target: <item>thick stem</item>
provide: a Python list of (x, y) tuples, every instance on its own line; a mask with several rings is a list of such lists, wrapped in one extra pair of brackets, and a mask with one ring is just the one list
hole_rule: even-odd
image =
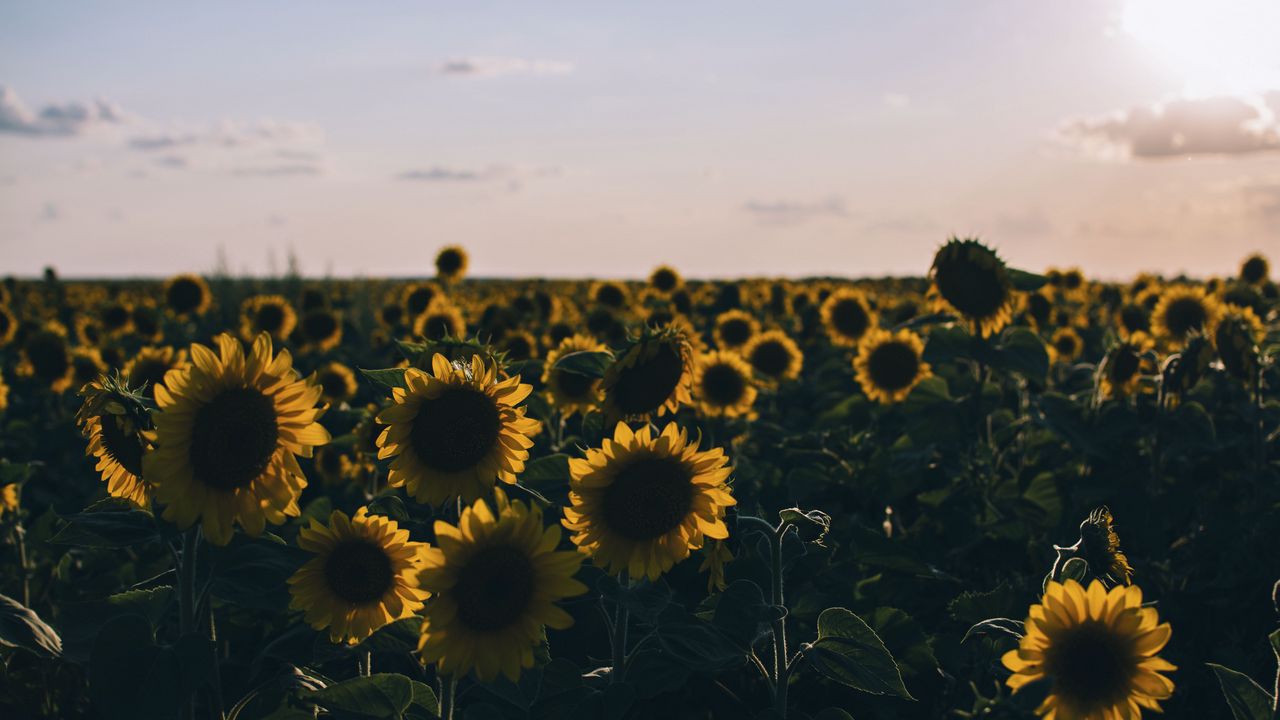
[[(620, 597), (617, 604), (611, 639), (611, 645), (613, 662), (610, 674), (610, 683), (616, 683), (621, 681), (625, 666), (626, 657), (627, 629), (629, 618), (629, 611)], [(623, 570), (618, 579), (621, 589), (624, 593), (629, 586), (629, 578), (626, 570)]]
[(224, 703), (221, 681), (217, 631), (212, 603), (211, 601), (207, 604), (208, 612), (208, 635), (211, 642), (212, 664), (212, 677), (211, 681), (213, 709), (215, 717), (225, 720)]
[[(193, 527), (183, 533), (180, 555), (176, 559), (177, 565), (179, 621), (179, 638), (184, 637), (196, 630), (195, 617), (194, 578), (195, 578), (197, 537), (198, 527)], [(184, 700), (182, 711), (184, 718), (194, 718), (194, 696)]]
[(442, 720), (453, 720), (455, 707), (458, 680), (456, 675), (452, 675), (448, 677), (440, 677), (439, 715)]

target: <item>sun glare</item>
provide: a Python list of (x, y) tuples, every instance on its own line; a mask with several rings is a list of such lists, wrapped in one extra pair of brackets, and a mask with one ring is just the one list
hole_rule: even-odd
[(1162, 63), (1183, 78), (1188, 95), (1255, 92), (1260, 90), (1280, 88), (1280, 0), (1126, 0), (1122, 20), (1122, 29), (1138, 41)]

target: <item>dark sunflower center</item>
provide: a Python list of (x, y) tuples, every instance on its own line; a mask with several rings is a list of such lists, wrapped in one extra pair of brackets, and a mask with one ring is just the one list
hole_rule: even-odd
[(452, 316), (446, 314), (435, 314), (428, 317), (424, 323), (423, 329), (425, 337), (432, 340), (439, 340), (446, 337), (455, 335)]
[(256, 314), (255, 321), (258, 329), (274, 334), (280, 331), (285, 318), (285, 313), (282, 307), (275, 303), (266, 303), (259, 307)]
[(607, 284), (600, 287), (597, 291), (595, 300), (599, 303), (608, 307), (615, 308), (621, 307), (625, 301), (625, 297), (622, 291), (618, 286), (611, 284)]
[(0, 306), (0, 337), (6, 336), (12, 324), (8, 313)]
[(135, 308), (132, 314), (132, 318), (136, 332), (143, 336), (148, 337), (155, 335), (159, 329), (159, 321), (158, 316), (154, 309), (146, 306)]
[(756, 345), (752, 350), (749, 360), (756, 370), (768, 377), (778, 377), (785, 373), (791, 362), (791, 352), (780, 342), (770, 340)]
[(1046, 673), (1053, 679), (1053, 692), (1074, 709), (1085, 712), (1111, 704), (1127, 695), (1136, 666), (1131, 641), (1098, 622), (1090, 620), (1061, 632), (1045, 652)]
[(1033, 319), (1040, 323), (1047, 321), (1051, 315), (1052, 307), (1050, 300), (1040, 293), (1034, 293), (1027, 296), (1027, 312)]
[(134, 476), (141, 476), (141, 461), (144, 450), (135, 433), (126, 433), (123, 427), (123, 421), (117, 416), (108, 413), (100, 416), (101, 434), (103, 446), (109, 455)]
[(424, 311), (436, 295), (435, 290), (430, 287), (419, 287), (411, 292), (408, 296), (406, 302), (408, 311), (413, 315), (417, 315)]
[(94, 379), (99, 375), (100, 369), (97, 363), (91, 357), (84, 355), (76, 355), (73, 359), (73, 374), (77, 383), (81, 384), (86, 383)]
[(725, 321), (720, 324), (720, 334), (723, 342), (730, 347), (739, 347), (750, 339), (751, 335), (751, 327), (748, 322), (740, 318), (732, 318)]
[(1252, 284), (1259, 283), (1267, 277), (1269, 269), (1267, 261), (1263, 258), (1255, 256), (1249, 258), (1243, 265), (1241, 269), (1241, 278), (1247, 282)]
[(1196, 297), (1183, 297), (1174, 300), (1165, 308), (1164, 320), (1169, 332), (1178, 337), (1182, 337), (1194, 330), (1202, 329), (1207, 319), (1207, 313), (1203, 303)]
[(101, 317), (104, 325), (108, 330), (115, 330), (124, 326), (129, 321), (129, 313), (127, 309), (120, 305), (111, 305), (103, 310)]
[(555, 369), (552, 376), (558, 394), (566, 399), (573, 400), (585, 400), (590, 398), (598, 380), (589, 376)]
[(637, 541), (650, 540), (666, 534), (681, 524), (688, 515), (692, 506), (694, 488), (689, 470), (678, 458), (654, 456), (634, 459), (618, 472), (603, 494), (603, 517), (610, 529), (627, 539)]
[(1131, 303), (1122, 307), (1120, 313), (1120, 321), (1129, 332), (1135, 332), (1140, 331), (1145, 332), (1150, 329), (1150, 324), (1147, 310), (1140, 305)]
[(454, 250), (445, 250), (438, 255), (437, 262), (437, 270), (443, 274), (450, 275), (457, 273), (461, 269), (463, 261), (461, 254)]
[(1069, 356), (1075, 354), (1077, 347), (1076, 338), (1071, 335), (1061, 335), (1054, 339), (1054, 347), (1060, 354)]
[(651, 281), (654, 287), (663, 292), (668, 292), (676, 287), (677, 281), (677, 277), (674, 272), (666, 269), (660, 269), (653, 274)]
[(730, 365), (722, 363), (708, 366), (703, 371), (701, 378), (701, 390), (703, 397), (718, 406), (732, 406), (741, 400), (747, 387), (746, 379), (737, 369)]
[(303, 333), (309, 340), (316, 341), (326, 340), (334, 335), (338, 328), (338, 323), (336, 317), (328, 311), (322, 309), (308, 313), (304, 318), (302, 324)]
[(340, 471), (342, 455), (340, 453), (328, 448), (321, 448), (316, 454), (316, 462), (324, 472), (331, 475), (335, 475)]
[(62, 337), (56, 333), (48, 331), (41, 331), (32, 335), (24, 345), (25, 354), (33, 369), (35, 376), (42, 381), (48, 383), (63, 377), (71, 366), (71, 361), (66, 344)]
[(383, 306), (380, 311), (380, 317), (382, 322), (390, 326), (396, 326), (403, 320), (404, 312), (402, 308), (398, 305), (389, 304)]
[(536, 590), (536, 571), (526, 553), (514, 547), (503, 545), (496, 545), (485, 548), (472, 557), (460, 571), (452, 592), (458, 607), (458, 618), (470, 629), (483, 632), (497, 631), (509, 626), (524, 615)]
[(870, 324), (870, 318), (864, 306), (858, 301), (851, 299), (845, 299), (837, 302), (832, 310), (832, 324), (841, 335), (853, 339), (858, 339), (865, 333)]
[(341, 398), (347, 395), (348, 387), (346, 377), (339, 373), (331, 371), (324, 371), (319, 376), (319, 382), (325, 395), (334, 398)]
[(514, 335), (504, 343), (504, 350), (507, 352), (509, 359), (517, 361), (525, 360), (531, 357), (533, 352), (533, 347), (525, 336), (521, 335)]
[(437, 398), (424, 400), (412, 425), (409, 441), (419, 460), (431, 469), (448, 473), (458, 472), (472, 468), (488, 456), (498, 441), (502, 425), (500, 412), (494, 399), (483, 392), (470, 387), (453, 386), (443, 391)]
[(958, 257), (937, 266), (935, 278), (942, 297), (962, 314), (971, 318), (984, 318), (994, 315), (1006, 301), (1008, 294), (998, 267), (985, 267), (969, 258)]
[(276, 449), (279, 436), (276, 411), (273, 400), (254, 388), (231, 388), (222, 392), (197, 411), (191, 430), (190, 460), (196, 480), (217, 490), (228, 491), (246, 487), (266, 470)]
[(558, 346), (561, 342), (574, 334), (576, 328), (565, 323), (555, 323), (547, 330), (547, 334), (550, 340), (550, 344)]
[(626, 415), (647, 413), (656, 409), (664, 403), (675, 390), (684, 372), (684, 362), (679, 348), (672, 342), (661, 342), (651, 356), (629, 367), (621, 369), (610, 392), (615, 406)]
[(901, 342), (890, 341), (877, 346), (871, 353), (868, 359), (868, 371), (872, 380), (878, 387), (890, 390), (898, 390), (909, 386), (915, 379), (919, 370), (919, 358), (913, 348)]
[(337, 544), (330, 552), (324, 564), (324, 573), (327, 584), (332, 592), (340, 598), (352, 604), (363, 604), (379, 600), (393, 586), (394, 574), (390, 558), (380, 546), (363, 539), (348, 539)]
[(187, 278), (181, 278), (172, 283), (168, 289), (166, 296), (166, 302), (171, 309), (178, 313), (189, 313), (200, 306), (204, 298), (203, 288), (197, 283)]

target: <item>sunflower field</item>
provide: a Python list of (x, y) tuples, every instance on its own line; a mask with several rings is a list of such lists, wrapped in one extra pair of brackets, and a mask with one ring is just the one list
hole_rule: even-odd
[(914, 278), (694, 281), (663, 265), (642, 281), (469, 279), (464, 249), (443, 248), (431, 277), (418, 280), (176, 277), (163, 281), (6, 280), (0, 297), (0, 718), (211, 719), (795, 718), (812, 720), (926, 718), (1134, 719), (1162, 711), (1171, 718), (1275, 719), (1280, 635), (1280, 300), (1265, 257), (1247, 257), (1236, 277), (1091, 280), (1077, 270), (1015, 270), (979, 239), (950, 239)]

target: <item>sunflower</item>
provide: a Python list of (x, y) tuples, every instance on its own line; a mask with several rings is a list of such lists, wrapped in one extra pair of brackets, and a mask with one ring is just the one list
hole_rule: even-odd
[(102, 357), (101, 353), (97, 348), (87, 347), (76, 347), (71, 354), (71, 360), (73, 368), (72, 383), (73, 387), (80, 387), (96, 379), (107, 370), (107, 366)]
[(537, 339), (530, 333), (522, 330), (506, 332), (498, 344), (499, 350), (504, 353), (508, 361), (519, 362), (537, 357), (538, 351)]
[(1108, 508), (1103, 507), (1092, 511), (1080, 525), (1080, 539), (1074, 548), (1087, 563), (1094, 574), (1099, 576), (1106, 575), (1112, 584), (1132, 584), (1133, 569), (1126, 556), (1120, 549), (1120, 538), (1115, 530), (1113, 517)]
[(135, 336), (145, 342), (152, 343), (157, 342), (163, 337), (162, 316), (152, 300), (146, 299), (135, 304), (131, 311), (131, 327)]
[(1207, 294), (1202, 288), (1185, 286), (1171, 286), (1163, 292), (1152, 314), (1152, 325), (1155, 336), (1176, 346), (1185, 342), (1189, 335), (1196, 333), (1204, 333), (1214, 326), (1221, 313), (1221, 307), (1216, 298)]
[(1252, 382), (1255, 378), (1259, 364), (1259, 356), (1257, 344), (1264, 332), (1264, 327), (1252, 309), (1231, 306), (1221, 316), (1212, 332), (1213, 342), (1227, 372), (1235, 378)]
[(615, 281), (608, 280), (593, 282), (589, 290), (589, 296), (592, 302), (616, 312), (624, 310), (630, 302), (630, 293), (625, 285)]
[(131, 388), (143, 388), (140, 392), (149, 398), (154, 398), (155, 387), (162, 383), (169, 370), (184, 368), (187, 354), (185, 349), (176, 350), (171, 347), (143, 347), (130, 359), (125, 363), (122, 371), (127, 386)]
[(650, 286), (655, 290), (664, 294), (669, 294), (683, 285), (683, 279), (677, 270), (667, 265), (661, 265), (650, 274), (649, 281)]
[(50, 321), (24, 337), (20, 351), (20, 360), (16, 370), (19, 375), (32, 378), (56, 393), (61, 393), (71, 386), (75, 369), (71, 351), (66, 341), (66, 330), (62, 325), (54, 321)]
[(403, 485), (420, 502), (438, 506), (451, 497), (460, 497), (469, 502), (489, 491), (496, 479), (513, 485), (527, 460), (539, 422), (525, 417), (525, 408), (518, 405), (531, 393), (531, 385), (520, 383), (520, 375), (499, 380), (498, 366), (474, 354), (468, 362), (450, 363), (442, 353), (433, 355), (431, 375), (413, 367), (405, 369), (405, 387), (393, 389), (393, 404), (379, 412), (377, 421), (387, 426), (378, 438), (379, 459), (392, 458), (388, 483), (395, 488)]
[(493, 510), (483, 499), (464, 509), (456, 526), (440, 520), (434, 524), (437, 547), (428, 548), (418, 579), (421, 588), (433, 595), (423, 614), (422, 632), (418, 647), (424, 661), (436, 664), (439, 673), (454, 677), (474, 673), (483, 682), (492, 681), (499, 673), (516, 682), (523, 668), (532, 668), (535, 648), (543, 637), (543, 626), (564, 630), (572, 625), (573, 618), (555, 604), (559, 600), (584, 593), (588, 588), (574, 578), (583, 560), (581, 553), (556, 550), (562, 534), (557, 526), (544, 527), (540, 509), (509, 500), (501, 490), (495, 488)]
[(439, 251), (435, 260), (435, 266), (439, 277), (446, 282), (452, 282), (461, 279), (467, 270), (469, 259), (465, 250), (459, 246), (447, 246)]
[(550, 404), (558, 408), (564, 418), (577, 413), (584, 414), (598, 406), (603, 397), (600, 387), (600, 379), (556, 369), (556, 363), (566, 355), (577, 352), (608, 352), (608, 348), (588, 335), (578, 334), (566, 338), (553, 350), (547, 356), (541, 381), (545, 387)]
[(112, 337), (117, 337), (131, 331), (131, 310), (128, 304), (117, 299), (106, 303), (98, 309), (98, 319), (104, 331)]
[(312, 464), (323, 482), (328, 485), (338, 485), (345, 484), (357, 474), (357, 465), (352, 458), (353, 450), (348, 447), (344, 447), (334, 444), (330, 444), (317, 448), (313, 456)]
[(441, 340), (447, 338), (462, 338), (466, 333), (466, 322), (460, 310), (446, 299), (442, 297), (435, 300), (420, 314), (414, 319), (413, 330), (414, 335), (430, 340)]
[(15, 482), (0, 486), (0, 518), (7, 514), (16, 513), (20, 507), (20, 499), (19, 484)]
[(4, 305), (0, 305), (0, 347), (8, 345), (13, 339), (18, 329), (18, 321), (10, 309)]
[(1084, 342), (1079, 333), (1073, 327), (1063, 327), (1055, 331), (1048, 346), (1051, 362), (1057, 362), (1070, 363), (1080, 356), (1084, 348)]
[(780, 330), (769, 330), (754, 336), (742, 349), (741, 354), (751, 365), (756, 373), (772, 384), (798, 378), (803, 365), (804, 355), (794, 341)]
[(356, 644), (384, 625), (411, 616), (421, 609), (429, 593), (418, 588), (416, 574), (427, 554), (428, 544), (409, 541), (409, 532), (387, 517), (369, 515), (367, 507), (361, 507), (352, 518), (337, 509), (330, 514), (328, 527), (315, 518), (298, 535), (298, 547), (317, 555), (308, 561), (288, 579), (292, 609), (303, 611), (306, 622), (318, 631), (328, 628), (331, 642)]
[(1136, 390), (1143, 375), (1153, 371), (1152, 364), (1146, 354), (1152, 350), (1154, 344), (1146, 334), (1141, 332), (1135, 332), (1111, 348), (1098, 366), (1097, 375), (1100, 394), (1105, 398), (1118, 398), (1130, 395)]
[(671, 422), (655, 438), (649, 425), (634, 432), (621, 421), (615, 428), (613, 438), (603, 440), (601, 449), (588, 449), (585, 459), (570, 459), (570, 507), (564, 508), (564, 526), (574, 533), (571, 540), (599, 566), (614, 575), (627, 572), (634, 578), (644, 576), (653, 581), (710, 539), (723, 540), (729, 536), (724, 520), (725, 510), (736, 503), (726, 482), (732, 472), (722, 448), (698, 451), (698, 438), (690, 442), (686, 432)]
[(876, 328), (867, 332), (858, 346), (858, 353), (853, 362), (857, 381), (868, 398), (886, 404), (901, 402), (920, 381), (932, 375), (930, 366), (922, 360), (924, 345), (920, 338), (909, 330), (903, 329), (896, 332)]
[(1013, 301), (1013, 289), (1006, 266), (996, 253), (977, 240), (952, 238), (937, 252), (930, 271), (932, 283), (931, 292), (940, 311), (957, 313), (969, 325), (971, 332), (985, 337), (998, 332), (1012, 319)]
[(339, 362), (333, 361), (320, 368), (315, 374), (315, 382), (322, 388), (322, 398), (330, 403), (339, 404), (350, 401), (355, 397), (358, 387), (355, 373), (347, 366)]
[(444, 293), (439, 286), (432, 282), (411, 283), (403, 287), (399, 296), (399, 304), (410, 317), (415, 317), (423, 312), (435, 299), (444, 297)]
[(1128, 335), (1137, 332), (1149, 333), (1151, 329), (1150, 316), (1149, 310), (1141, 304), (1136, 302), (1130, 302), (1121, 306), (1117, 313), (1118, 331), (1123, 335)]
[(298, 326), (304, 345), (305, 349), (320, 352), (326, 351), (336, 347), (341, 344), (343, 333), (343, 325), (341, 315), (337, 312), (325, 307), (316, 307), (306, 312), (302, 317)]
[(7, 410), (8, 406), (9, 387), (5, 382), (2, 371), (0, 374), (0, 414)]
[(1266, 258), (1260, 254), (1254, 254), (1249, 257), (1242, 263), (1239, 274), (1240, 279), (1246, 283), (1252, 285), (1262, 285), (1267, 281), (1269, 273), (1269, 264)]
[(877, 326), (877, 319), (871, 310), (864, 293), (854, 288), (839, 288), (826, 299), (821, 307), (821, 317), (828, 336), (833, 344), (845, 347), (855, 347), (866, 333)]
[(156, 489), (156, 497), (166, 505), (164, 517), (185, 529), (200, 520), (205, 535), (216, 545), (228, 544), (237, 520), (251, 536), (259, 535), (267, 522), (282, 524), (287, 516), (299, 515), (298, 497), (307, 483), (295, 456), (311, 457), (313, 447), (328, 443), (331, 434), (316, 421), (322, 411), (315, 407), (322, 390), (298, 377), (287, 349), (274, 355), (269, 334), (259, 334), (248, 355), (239, 341), (226, 333), (216, 336), (219, 354), (198, 343), (190, 347), (191, 365), (169, 371), (155, 391), (157, 448), (144, 455), (144, 476)]
[(724, 541), (714, 540), (703, 548), (704, 559), (699, 568), (699, 572), (708, 572), (707, 592), (724, 591), (727, 586), (725, 575), (725, 566), (735, 558)]
[(1142, 591), (1136, 586), (1117, 586), (1108, 591), (1100, 581), (1094, 580), (1087, 589), (1070, 579), (1064, 583), (1050, 582), (1040, 603), (1030, 607), (1025, 634), (1018, 647), (1002, 656), (1002, 664), (1013, 672), (1006, 682), (1016, 692), (1032, 681), (1047, 680), (1050, 684), (1049, 694), (1035, 712), (1043, 717), (1061, 720), (1110, 720), (1118, 718), (1137, 720), (1144, 708), (1159, 711), (1159, 701), (1170, 697), (1175, 685), (1160, 672), (1173, 672), (1177, 668), (1157, 655), (1172, 635), (1169, 623), (1160, 624), (1157, 609), (1142, 606)]
[(283, 341), (292, 333), (297, 321), (297, 316), (291, 304), (281, 295), (258, 295), (246, 299), (241, 306), (241, 335), (246, 341), (250, 341), (260, 332), (267, 332), (275, 342)]
[(752, 368), (736, 354), (725, 351), (716, 351), (702, 355), (695, 368), (693, 383), (693, 395), (702, 414), (712, 417), (726, 417), (753, 416), (752, 409), (757, 393), (752, 377)]
[(695, 351), (687, 333), (680, 326), (668, 326), (663, 328), (646, 327), (641, 335), (606, 371), (602, 383), (606, 416), (611, 422), (625, 418), (643, 419), (653, 415), (660, 416), (669, 412), (674, 414), (680, 406), (692, 402), (691, 389)]
[(151, 488), (142, 480), (142, 457), (151, 447), (147, 431), (151, 430), (149, 414), (139, 395), (130, 390), (121, 376), (109, 377), (104, 376), (83, 386), (79, 393), (84, 399), (76, 417), (81, 432), (88, 440), (86, 454), (97, 459), (95, 470), (107, 485), (108, 494), (125, 499), (144, 508), (150, 506)]
[(170, 278), (164, 283), (163, 290), (164, 301), (167, 308), (175, 315), (181, 317), (199, 315), (208, 309), (212, 301), (212, 294), (207, 283), (200, 276), (192, 274), (180, 274)]

